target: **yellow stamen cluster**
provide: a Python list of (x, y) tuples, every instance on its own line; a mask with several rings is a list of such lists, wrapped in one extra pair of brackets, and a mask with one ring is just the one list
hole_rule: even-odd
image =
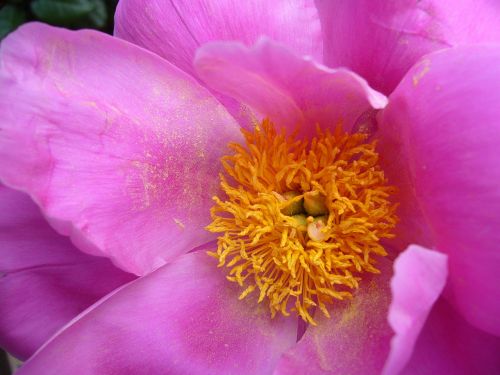
[(240, 300), (256, 290), (259, 294), (258, 302), (267, 301), (273, 318), (278, 311), (287, 317), (293, 310), (307, 322), (314, 324), (313, 312), (316, 307), (329, 317), (327, 306), (337, 299), (352, 298), (351, 291), (357, 288), (361, 272), (379, 273), (374, 256), (385, 256), (386, 252), (380, 243), (380, 239), (393, 237), (392, 231), (396, 224), (395, 205), (388, 199), (396, 189), (388, 185), (378, 162), (379, 156), (375, 149), (377, 142), (367, 142), (365, 134), (346, 134), (339, 125), (333, 132), (318, 129), (316, 137), (311, 140), (296, 140), (282, 132), (277, 132), (271, 121), (266, 120), (252, 132), (244, 131), (246, 145), (230, 144), (234, 154), (223, 158), (222, 162), (226, 173), (220, 175), (221, 187), (226, 197), (214, 197), (215, 204), (211, 211), (213, 222), (206, 228), (212, 232), (221, 233), (216, 252), (208, 253), (219, 260), (219, 267), (229, 267), (227, 278), (243, 287)]

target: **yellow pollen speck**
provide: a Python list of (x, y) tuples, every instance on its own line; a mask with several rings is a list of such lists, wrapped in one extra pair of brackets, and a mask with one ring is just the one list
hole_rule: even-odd
[(422, 78), (429, 72), (430, 68), (430, 60), (426, 59), (425, 59), (420, 62), (418, 66), (421, 67), (421, 70), (415, 74), (414, 74), (412, 78), (412, 82), (414, 86), (417, 86)]
[(379, 165), (375, 142), (367, 142), (365, 134), (346, 134), (339, 125), (333, 132), (318, 129), (316, 137), (311, 140), (297, 140), (277, 131), (268, 119), (252, 131), (243, 131), (247, 145), (230, 144), (233, 154), (222, 158), (225, 173), (220, 175), (220, 183), (225, 196), (214, 197), (215, 204), (211, 210), (212, 222), (207, 228), (210, 232), (219, 233), (217, 251), (208, 253), (219, 261), (219, 267), (229, 267), (227, 279), (241, 286), (240, 300), (254, 292), (258, 293), (258, 302), (267, 304), (273, 317), (279, 312), (288, 317), (293, 310), (307, 322), (316, 324), (313, 318), (316, 307), (326, 316), (330, 316), (327, 306), (337, 299), (351, 298), (363, 272), (379, 273), (374, 257), (387, 255), (379, 240), (393, 237), (392, 232), (397, 222), (396, 205), (389, 199), (396, 189), (389, 185)]
[(178, 219), (174, 218), (173, 221), (174, 219), (175, 224), (179, 226), (181, 229), (185, 229), (185, 226), (183, 222), (182, 224), (182, 221)]

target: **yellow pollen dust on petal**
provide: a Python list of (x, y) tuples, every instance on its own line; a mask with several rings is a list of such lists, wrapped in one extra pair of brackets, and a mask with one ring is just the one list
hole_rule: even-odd
[(316, 324), (313, 315), (316, 308), (329, 317), (329, 306), (336, 300), (352, 298), (352, 291), (357, 288), (363, 272), (378, 273), (375, 257), (387, 255), (379, 240), (393, 237), (393, 230), (397, 222), (396, 205), (389, 200), (396, 188), (389, 186), (380, 165), (375, 142), (368, 142), (365, 134), (348, 134), (338, 125), (333, 132), (319, 130), (312, 140), (297, 140), (283, 131), (278, 132), (269, 120), (265, 120), (252, 131), (243, 131), (246, 144), (229, 144), (233, 154), (221, 158), (225, 172), (220, 175), (220, 183), (224, 196), (214, 198), (215, 204), (211, 210), (212, 223), (206, 229), (219, 234), (216, 251), (208, 253), (219, 261), (219, 267), (227, 267), (227, 279), (241, 286), (240, 300), (252, 293), (258, 293), (258, 302), (267, 304), (273, 317), (278, 313), (288, 316), (294, 312), (311, 324)]

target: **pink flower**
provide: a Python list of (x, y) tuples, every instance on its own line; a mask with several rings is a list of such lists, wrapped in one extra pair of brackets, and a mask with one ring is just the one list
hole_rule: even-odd
[[(26, 362), (20, 374), (158, 373), (179, 374), (492, 374), (500, 368), (499, 224), (500, 54), (499, 6), (487, 1), (283, 1), (206, 1), (173, 2), (128, 0), (120, 2), (116, 16), (116, 38), (92, 31), (69, 31), (38, 24), (27, 24), (4, 40), (0, 49), (0, 180), (7, 186), (0, 189), (0, 272), (6, 273), (0, 280), (0, 344)], [(299, 124), (298, 139), (308, 139), (316, 133), (316, 125), (332, 129), (340, 122), (349, 134), (367, 130), (379, 142), (380, 167), (398, 191), (389, 198), (400, 204), (395, 238), (382, 242), (389, 256), (377, 258), (380, 275), (363, 275), (352, 299), (329, 305), (330, 319), (316, 310), (314, 327), (296, 316), (271, 318), (267, 308), (250, 297), (237, 300), (243, 290), (230, 281), (205, 250), (215, 250), (217, 234), (207, 231), (214, 195), (222, 196), (217, 176), (222, 170), (221, 157), (229, 154), (228, 141), (243, 142), (240, 127), (251, 129), (252, 121), (266, 118), (290, 133)], [(40, 206), (43, 217), (28, 197), (10, 187), (26, 193)]]

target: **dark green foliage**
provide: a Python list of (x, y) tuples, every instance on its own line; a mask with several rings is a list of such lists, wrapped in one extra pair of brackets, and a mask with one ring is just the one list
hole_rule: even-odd
[(31, 4), (31, 10), (36, 18), (44, 22), (56, 25), (77, 28), (87, 27), (94, 28), (101, 28), (105, 26), (107, 19), (107, 15), (106, 6), (103, 0), (34, 0)]
[(10, 0), (4, 1), (0, 0), (0, 40), (24, 22), (33, 21), (39, 21), (58, 26), (74, 29), (89, 28), (98, 29), (106, 32), (111, 33), (113, 29), (113, 16), (118, 0)]
[(20, 6), (13, 4), (7, 4), (0, 9), (0, 39), (1, 39), (13, 30), (26, 21), (27, 15), (24, 9)]

